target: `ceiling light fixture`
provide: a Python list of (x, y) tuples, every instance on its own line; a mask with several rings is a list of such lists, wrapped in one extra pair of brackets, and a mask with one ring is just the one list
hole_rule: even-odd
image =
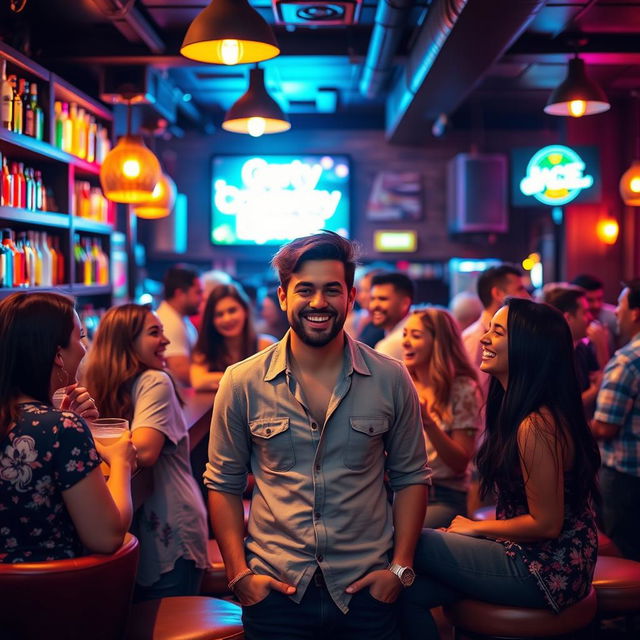
[(163, 172), (159, 180), (154, 189), (150, 199), (144, 202), (133, 206), (133, 211), (137, 217), (147, 219), (156, 219), (166, 217), (170, 215), (174, 207), (177, 193), (177, 188), (172, 178)]
[(620, 179), (619, 186), (620, 194), (626, 206), (640, 206), (640, 92), (634, 91), (632, 95), (634, 99), (632, 109), (635, 114), (636, 124), (634, 159), (630, 166)]
[(267, 91), (264, 82), (264, 70), (256, 66), (256, 68), (250, 70), (250, 78), (249, 87), (246, 93), (234, 103), (225, 116), (222, 128), (231, 132), (248, 134), (254, 137), (258, 137), (264, 134), (280, 133), (291, 129), (291, 124), (280, 107)]
[(579, 117), (601, 113), (610, 109), (610, 104), (605, 93), (597, 83), (588, 77), (584, 61), (576, 53), (574, 58), (569, 59), (567, 76), (563, 81), (551, 94), (544, 109), (548, 115)]
[(117, 144), (105, 157), (100, 170), (100, 181), (105, 197), (116, 202), (132, 204), (143, 202), (149, 200), (162, 173), (159, 161), (153, 153), (145, 146), (142, 136), (131, 134), (131, 105), (130, 100), (127, 105), (127, 133), (119, 139)]
[(187, 30), (180, 52), (185, 57), (202, 62), (231, 65), (257, 62), (270, 59), (280, 54), (280, 49), (270, 26), (254, 8), (249, 4), (248, 0), (212, 0), (210, 4), (197, 15)]

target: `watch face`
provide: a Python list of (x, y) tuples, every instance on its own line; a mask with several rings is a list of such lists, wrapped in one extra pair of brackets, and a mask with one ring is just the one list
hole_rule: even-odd
[(401, 583), (402, 581), (403, 586), (407, 587), (412, 585), (415, 579), (415, 572), (409, 567), (405, 567), (400, 577)]

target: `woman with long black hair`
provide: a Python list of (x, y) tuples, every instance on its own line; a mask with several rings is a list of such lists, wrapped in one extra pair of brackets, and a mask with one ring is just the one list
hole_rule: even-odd
[(416, 582), (404, 594), (404, 638), (438, 638), (437, 630), (428, 609), (469, 597), (499, 604), (550, 609), (557, 612), (583, 598), (589, 591), (597, 554), (597, 536), (592, 503), (597, 495), (596, 476), (599, 465), (599, 452), (584, 417), (575, 370), (570, 329), (561, 313), (547, 305), (513, 298), (494, 315), (489, 331), (482, 337), (482, 370), (492, 375), (488, 400), (485, 436), (477, 460), (483, 495), (495, 492), (497, 499), (497, 519), (477, 522), (458, 515), (446, 531), (424, 530), (415, 555)]

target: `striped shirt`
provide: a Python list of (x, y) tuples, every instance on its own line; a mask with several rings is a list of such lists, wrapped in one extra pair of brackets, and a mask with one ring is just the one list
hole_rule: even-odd
[(597, 405), (594, 417), (597, 421), (620, 426), (619, 431), (615, 437), (600, 442), (600, 446), (603, 465), (629, 475), (640, 477), (640, 332), (626, 345), (616, 352), (605, 368), (603, 380), (597, 399)]

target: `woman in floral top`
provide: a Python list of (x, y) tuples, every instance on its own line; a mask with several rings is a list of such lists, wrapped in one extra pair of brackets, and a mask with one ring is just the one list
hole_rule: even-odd
[(596, 476), (600, 461), (598, 450), (584, 417), (575, 369), (571, 333), (561, 313), (549, 306), (522, 299), (512, 299), (494, 315), (489, 331), (482, 337), (482, 370), (492, 375), (487, 406), (486, 433), (477, 458), (483, 493), (497, 492), (497, 520), (475, 522), (458, 515), (446, 531), (424, 530), (416, 552), (415, 569), (418, 575), (413, 587), (405, 592), (404, 638), (438, 638), (429, 608), (467, 597), (499, 604), (550, 609), (557, 612), (585, 597), (590, 589), (597, 552), (597, 538), (592, 503), (597, 494)]
[(153, 469), (153, 493), (135, 514), (133, 531), (140, 541), (140, 558), (135, 596), (136, 600), (198, 594), (203, 571), (208, 566), (206, 546), (208, 535), (205, 507), (200, 492), (191, 472), (188, 431), (172, 379), (165, 370), (164, 353), (168, 342), (158, 316), (145, 306), (129, 304), (110, 309), (103, 317), (96, 333), (86, 368), (87, 385), (103, 414), (123, 416), (130, 420), (133, 441), (136, 447), (138, 464)]
[[(83, 331), (71, 300), (55, 293), (15, 293), (0, 302), (0, 352), (3, 356), (0, 371), (0, 560), (6, 563), (47, 561), (77, 556), (87, 552), (111, 553), (120, 546), (131, 521), (130, 474), (135, 462), (135, 451), (128, 434), (111, 447), (96, 447), (84, 419), (98, 417), (94, 402), (85, 389), (75, 382), (76, 371), (85, 351)], [(52, 406), (52, 392), (59, 387), (67, 387), (61, 410)], [(100, 468), (100, 455), (111, 464), (111, 475), (107, 484)]]
[(432, 471), (432, 483), (424, 526), (435, 528), (448, 526), (456, 515), (466, 515), (466, 506), (470, 475), (469, 464), (475, 452), (476, 434), (481, 425), (480, 420), (481, 395), (475, 368), (470, 364), (454, 319), (446, 310), (435, 306), (414, 312), (408, 319), (403, 331), (403, 360), (411, 375), (418, 392), (429, 460)]

